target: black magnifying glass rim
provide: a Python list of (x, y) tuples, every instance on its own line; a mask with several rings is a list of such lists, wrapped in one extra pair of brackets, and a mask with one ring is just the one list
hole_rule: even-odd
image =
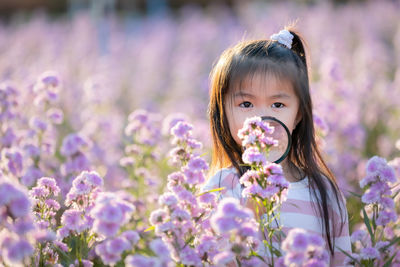
[(263, 116), (260, 118), (264, 121), (265, 120), (271, 120), (276, 122), (280, 124), (285, 130), (287, 134), (288, 138), (288, 144), (285, 153), (277, 160), (273, 162), (277, 164), (278, 164), (284, 160), (288, 155), (289, 154), (292, 143), (292, 140), (290, 132), (286, 125), (282, 122), (276, 118), (271, 116)]

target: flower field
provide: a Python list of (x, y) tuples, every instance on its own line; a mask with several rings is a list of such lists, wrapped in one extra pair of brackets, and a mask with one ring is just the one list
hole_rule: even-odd
[[(51, 18), (42, 14), (34, 14), (28, 18), (15, 15), (11, 21), (0, 26), (0, 266), (219, 266), (232, 263), (238, 266), (328, 266), (326, 251), (319, 249), (324, 241), (297, 228), (282, 241), (282, 254), (270, 247), (270, 257), (259, 257), (258, 252), (265, 242), (258, 234), (258, 227), (269, 229), (269, 222), (260, 222), (252, 211), (233, 199), (217, 200), (219, 190), (203, 193), (201, 187), (210, 175), (211, 141), (207, 112), (210, 69), (222, 51), (243, 39), (266, 38), (298, 17), (297, 27), (307, 43), (311, 90), (314, 108), (314, 121), (324, 156), (346, 198), (353, 254), (347, 255), (346, 264), (360, 266), (400, 266), (400, 205), (398, 194), (400, 177), (400, 5), (394, 1), (373, 1), (362, 4), (349, 4), (335, 7), (323, 3), (314, 5), (280, 4), (243, 4), (232, 10), (216, 6), (203, 10), (193, 7), (185, 7), (176, 14), (142, 17), (113, 16), (102, 18), (81, 14), (68, 18)], [(269, 210), (283, 201), (287, 184), (278, 165), (253, 160), (244, 152), (253, 172), (241, 178), (247, 197), (254, 197)], [(250, 175), (265, 178), (266, 183), (255, 193)], [(251, 146), (253, 152), (261, 147)]]

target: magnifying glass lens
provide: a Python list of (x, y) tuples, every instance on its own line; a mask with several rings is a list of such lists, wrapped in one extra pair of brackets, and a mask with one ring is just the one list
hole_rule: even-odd
[(267, 160), (270, 162), (279, 163), (284, 160), (288, 154), (290, 150), (291, 142), (291, 138), (290, 133), (288, 129), (284, 123), (273, 117), (264, 116), (262, 119), (264, 122), (268, 123), (269, 126), (273, 127), (273, 131), (268, 131), (265, 133), (266, 137), (278, 141), (276, 143), (265, 150)]

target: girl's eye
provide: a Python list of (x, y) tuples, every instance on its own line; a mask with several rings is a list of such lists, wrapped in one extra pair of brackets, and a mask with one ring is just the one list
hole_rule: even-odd
[(272, 106), (275, 108), (280, 108), (284, 107), (284, 104), (279, 102), (275, 102), (277, 103), (273, 103)]
[(253, 104), (250, 102), (247, 101), (243, 102), (238, 106), (246, 108), (253, 107)]

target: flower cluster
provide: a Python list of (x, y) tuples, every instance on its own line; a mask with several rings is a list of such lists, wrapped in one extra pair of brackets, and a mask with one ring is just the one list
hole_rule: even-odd
[(93, 231), (100, 235), (107, 237), (111, 237), (115, 236), (118, 232), (121, 226), (125, 224), (129, 221), (132, 212), (134, 212), (135, 208), (132, 204), (118, 197), (113, 193), (103, 192), (99, 193), (94, 204), (94, 208), (91, 210), (90, 214), (94, 221), (93, 224)]
[(247, 148), (250, 147), (258, 147), (262, 149), (267, 148), (271, 146), (277, 145), (277, 140), (275, 140), (269, 135), (272, 135), (274, 131), (274, 127), (269, 124), (261, 119), (261, 117), (253, 117), (246, 119), (244, 123), (242, 128), (238, 132), (238, 136), (242, 141), (242, 145)]
[(366, 175), (360, 182), (360, 187), (365, 191), (361, 197), (361, 201), (363, 205), (361, 216), (365, 223), (351, 234), (351, 241), (355, 250), (346, 258), (345, 263), (348, 264), (366, 266), (397, 266), (400, 262), (400, 256), (397, 250), (400, 237), (397, 230), (398, 220), (398, 216), (394, 199), (399, 192), (392, 193), (393, 185), (397, 181), (394, 169), (388, 164), (384, 158), (374, 156), (367, 161), (366, 168)]
[(134, 210), (134, 206), (131, 204), (121, 199), (114, 193), (103, 192), (98, 195), (94, 204), (94, 208), (91, 210), (90, 214), (93, 219), (93, 232), (106, 238), (101, 243), (96, 246), (96, 253), (102, 260), (105, 264), (115, 264), (121, 260), (122, 252), (133, 249), (133, 247), (140, 239), (139, 234), (135, 231), (129, 230), (117, 235), (121, 227), (128, 222)]
[(35, 216), (35, 220), (40, 230), (38, 233), (38, 238), (40, 235), (40, 240), (38, 240), (41, 244), (40, 257), (43, 261), (45, 259), (48, 264), (53, 264), (57, 262), (58, 258), (58, 254), (55, 250), (52, 244), (56, 237), (55, 232), (57, 225), (56, 218), (57, 212), (60, 208), (60, 205), (55, 198), (59, 195), (60, 189), (54, 179), (49, 177), (42, 177), (37, 181), (37, 185), (28, 192), (33, 202), (33, 213)]
[(285, 255), (278, 260), (277, 265), (280, 266), (291, 266), (295, 267), (308, 266), (321, 266), (321, 267), (329, 265), (329, 257), (328, 253), (325, 249), (325, 242), (320, 235), (307, 232), (305, 229), (294, 228), (289, 231), (287, 236), (282, 245), (282, 250), (284, 251)]
[(75, 175), (83, 171), (86, 171), (90, 169), (90, 162), (86, 154), (86, 152), (92, 145), (90, 141), (86, 137), (79, 133), (73, 133), (64, 137), (60, 150), (61, 155), (67, 158), (66, 159), (65, 163), (63, 163), (61, 167), (61, 171), (64, 176), (70, 176)]
[(14, 147), (10, 148), (5, 148), (1, 150), (0, 157), (0, 170), (2, 170), (5, 175), (12, 176), (17, 178), (20, 177), (23, 171), (23, 156), (20, 150)]
[(33, 88), (33, 92), (34, 91), (36, 95), (35, 94), (34, 104), (38, 106), (48, 105), (48, 104), (56, 102), (58, 99), (60, 88), (60, 81), (58, 75), (53, 71), (46, 71), (39, 77)]
[(129, 115), (128, 120), (128, 124), (125, 129), (126, 136), (133, 137), (139, 143), (151, 146), (155, 145), (159, 140), (161, 138), (161, 134), (158, 125), (160, 118), (157, 114), (148, 112), (142, 109), (139, 109), (134, 111)]
[(127, 256), (124, 263), (128, 267), (137, 267), (141, 266), (145, 267), (160, 266), (170, 266), (171, 260), (170, 251), (167, 245), (161, 239), (157, 238), (152, 240), (149, 244), (149, 247), (156, 256), (145, 256), (137, 254), (138, 255), (131, 255)]
[[(243, 174), (239, 181), (245, 187), (242, 191), (242, 197), (246, 199), (248, 203), (254, 203), (253, 207), (260, 224), (260, 228), (262, 232), (268, 232), (268, 243), (272, 245), (272, 240), (280, 234), (281, 226), (275, 225), (274, 219), (279, 219), (280, 206), (286, 199), (287, 191), (289, 184), (283, 175), (283, 171), (281, 166), (274, 163), (267, 162), (266, 155), (272, 147), (278, 145), (278, 141), (272, 138), (271, 135), (275, 129), (268, 123), (264, 121), (259, 117), (247, 118), (244, 123), (243, 128), (239, 130), (238, 135), (245, 150), (242, 156), (243, 162), (249, 165), (250, 169)], [(268, 249), (271, 256), (270, 262), (273, 266), (275, 252), (271, 245)]]
[(251, 210), (241, 206), (238, 199), (232, 198), (224, 198), (219, 203), (216, 211), (211, 218), (211, 225), (214, 231), (224, 239), (231, 241), (226, 243), (219, 253), (214, 256), (213, 260), (216, 265), (224, 265), (238, 260), (242, 262), (242, 266), (256, 266), (259, 264), (266, 264), (260, 260), (257, 265), (254, 259), (250, 261), (249, 254), (254, 251), (257, 251), (261, 242), (258, 223), (255, 221), (254, 216)]
[(191, 153), (195, 149), (200, 149), (202, 146), (202, 144), (192, 137), (192, 132), (193, 126), (187, 122), (179, 120), (171, 129), (170, 132), (173, 137), (172, 144), (176, 145), (176, 147), (170, 151), (170, 155), (173, 163), (178, 163), (182, 162), (186, 163), (190, 158)]
[(389, 222), (393, 222), (397, 220), (397, 215), (394, 209), (395, 204), (393, 199), (391, 197), (392, 193), (390, 185), (394, 183), (396, 180), (394, 169), (388, 165), (385, 159), (375, 156), (368, 161), (366, 168), (366, 177), (361, 180), (360, 183), (361, 188), (365, 190), (365, 192), (361, 198), (362, 202), (368, 205), (370, 204), (376, 207), (378, 212), (376, 222), (377, 225), (386, 226)]
[(60, 189), (57, 184), (54, 178), (46, 177), (42, 177), (37, 181), (37, 185), (30, 190), (29, 194), (34, 203), (33, 204), (33, 211), (38, 221), (38, 224), (44, 229), (51, 227), (55, 228), (56, 224), (55, 218), (56, 212), (60, 209), (60, 205), (54, 197), (58, 196)]
[(286, 190), (289, 186), (289, 184), (283, 175), (282, 167), (279, 164), (270, 163), (257, 170), (249, 170), (243, 174), (240, 179), (240, 183), (246, 186), (242, 192), (242, 196), (247, 198), (252, 197), (257, 197), (261, 199), (268, 199), (275, 202), (282, 201), (286, 199), (287, 190)]
[[(160, 208), (152, 212), (150, 216), (150, 222), (154, 227), (156, 235), (162, 238), (171, 253), (171, 260), (179, 264), (202, 266), (203, 262), (212, 263), (212, 257), (216, 252), (216, 242), (213, 237), (213, 233), (210, 227), (209, 216), (211, 210), (215, 205), (215, 195), (206, 192), (199, 195), (199, 185), (205, 181), (204, 172), (208, 169), (208, 165), (202, 158), (197, 155), (193, 154), (193, 149), (201, 147), (201, 144), (193, 138), (191, 133), (192, 125), (180, 120), (171, 128), (171, 133), (174, 138), (172, 142), (176, 145), (181, 152), (173, 155), (176, 161), (181, 163), (181, 167), (179, 171), (171, 173), (168, 177), (167, 191), (159, 197), (158, 201)], [(139, 260), (151, 260), (142, 258)]]
[[(8, 83), (4, 82), (0, 84), (0, 121), (2, 125), (7, 125), (10, 120), (16, 117), (17, 113), (16, 108), (18, 105), (17, 99), (19, 94), (15, 87)], [(11, 144), (14, 138), (6, 138), (0, 143), (2, 147), (9, 147)], [(10, 137), (13, 136), (12, 128), (9, 128), (5, 131), (8, 131)], [(3, 130), (5, 129), (0, 129)]]
[[(31, 203), (25, 190), (16, 184), (9, 182), (0, 182), (0, 226), (2, 230), (0, 236), (0, 245), (1, 253), (0, 262), (10, 266), (26, 264), (34, 252), (35, 236), (36, 231), (31, 214)], [(2, 177), (3, 180), (6, 177)]]

